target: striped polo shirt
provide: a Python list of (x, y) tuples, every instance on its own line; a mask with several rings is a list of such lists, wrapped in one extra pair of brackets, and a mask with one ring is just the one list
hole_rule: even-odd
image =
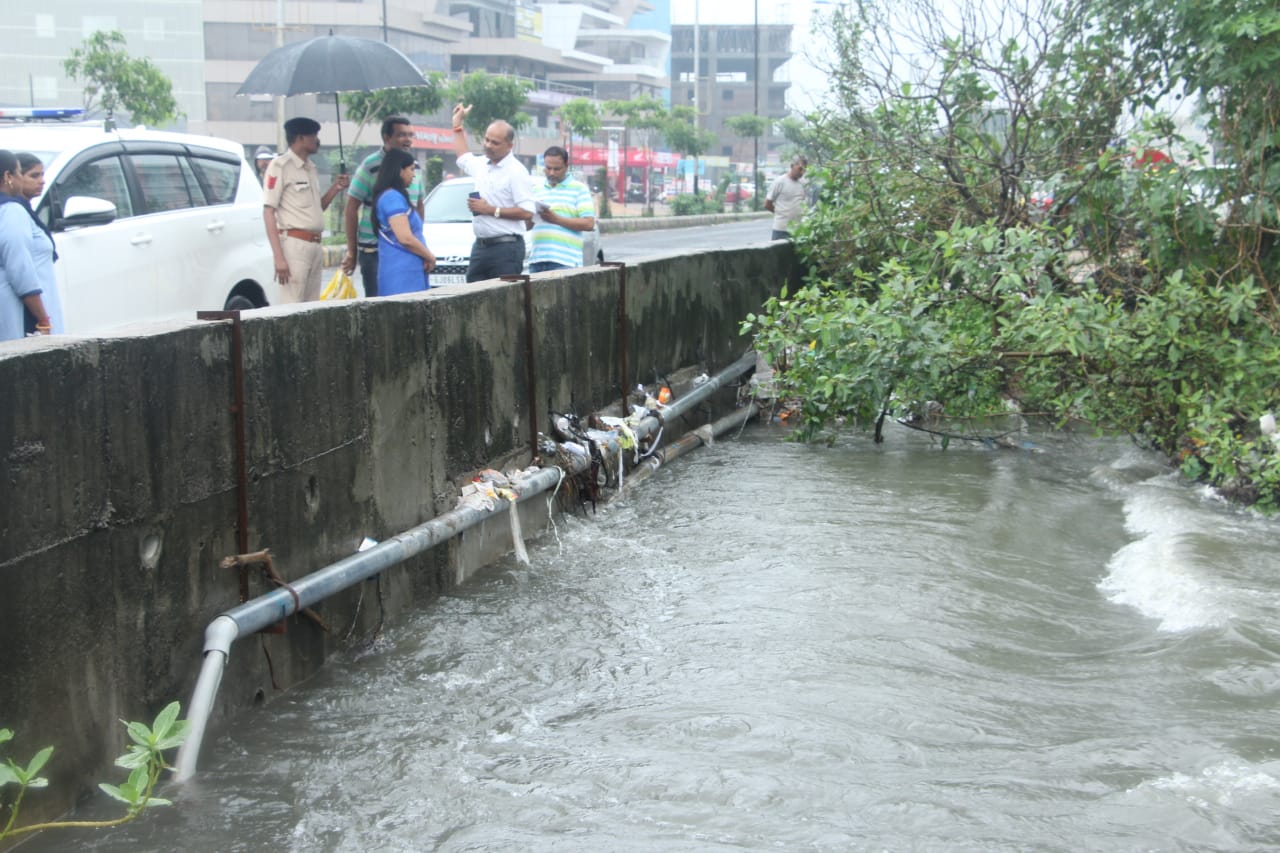
[[(535, 224), (532, 230), (532, 251), (529, 258), (530, 263), (553, 263), (569, 267), (580, 267), (583, 262), (583, 232), (573, 230), (545, 222), (535, 214)], [(570, 218), (595, 217), (595, 210), (590, 192), (585, 184), (568, 177), (553, 188), (544, 179), (535, 194), (537, 202), (550, 206), (555, 213)]]

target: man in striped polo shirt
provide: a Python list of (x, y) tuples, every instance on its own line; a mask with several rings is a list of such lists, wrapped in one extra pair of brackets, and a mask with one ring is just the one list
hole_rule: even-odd
[(581, 266), (583, 262), (583, 232), (592, 230), (595, 226), (595, 210), (590, 191), (586, 185), (567, 176), (568, 166), (568, 153), (560, 146), (551, 146), (544, 154), (544, 171), (546, 180), (535, 192), (536, 213), (532, 226), (532, 249), (529, 266), (530, 273), (535, 273)]

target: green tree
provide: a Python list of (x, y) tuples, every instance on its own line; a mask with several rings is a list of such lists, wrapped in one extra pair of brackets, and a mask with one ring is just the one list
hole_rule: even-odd
[(449, 85), (448, 94), (451, 101), (471, 105), (472, 109), (465, 121), (466, 127), (475, 135), (481, 135), (494, 120), (505, 120), (518, 130), (528, 124), (532, 119), (522, 109), (534, 85), (532, 81), (518, 79), (514, 77), (490, 75), (482, 71), (473, 71)]
[(778, 123), (778, 128), (781, 134), (787, 141), (782, 153), (782, 159), (784, 163), (788, 162), (794, 155), (808, 152), (814, 150), (812, 120), (792, 115), (781, 119)]
[[(1010, 409), (1126, 432), (1199, 478), (1264, 507), (1280, 507), (1280, 452), (1259, 421), (1280, 407), (1273, 376), (1280, 362), (1275, 200), (1280, 187), (1280, 92), (1271, 69), (1280, 57), (1280, 9), (1246, 0), (1165, 5), (1131, 1), (1030, 5), (995, 19), (981, 2), (943, 14), (929, 3), (863, 2), (832, 20), (839, 60), (831, 70), (833, 108), (814, 120), (811, 138), (821, 193), (818, 207), (798, 230), (797, 246), (814, 274), (802, 290), (774, 301), (746, 324), (783, 373), (784, 392), (801, 397), (801, 435), (814, 436), (843, 420), (881, 428), (888, 417), (941, 419), (940, 438), (991, 438)], [(1194, 92), (1212, 136), (1212, 150), (1180, 137), (1166, 94)], [(901, 59), (906, 56), (935, 56), (931, 71)]]
[[(610, 100), (605, 102), (604, 110), (623, 124), (629, 139), (635, 143), (632, 147), (637, 147), (647, 152), (651, 149), (652, 136), (662, 129), (667, 119), (667, 111), (663, 102), (653, 96), (642, 96), (629, 100)], [(646, 214), (652, 216), (652, 202), (647, 191), (644, 200)]]
[(392, 115), (411, 116), (428, 116), (441, 108), (446, 93), (443, 74), (433, 72), (425, 75), (421, 86), (377, 90), (372, 92), (360, 92), (344, 93), (339, 96), (343, 105), (345, 118), (356, 121), (357, 129), (352, 145), (356, 144), (367, 124), (380, 124), (381, 120)]
[(433, 156), (427, 159), (424, 178), (424, 189), (428, 192), (443, 181), (443, 168), (444, 162), (442, 158), (438, 156)]
[(566, 129), (569, 158), (572, 164), (573, 139), (574, 135), (590, 138), (599, 132), (602, 126), (600, 110), (597, 103), (586, 98), (574, 98), (562, 105), (558, 111), (563, 125)]
[[(757, 140), (769, 129), (769, 118), (752, 114), (742, 114), (729, 117), (725, 120), (725, 126), (732, 132), (740, 138)], [(759, 210), (760, 196), (759, 176), (755, 173), (759, 164), (753, 163), (753, 170), (752, 181), (755, 186), (752, 198), (752, 210)], [(736, 209), (741, 202), (741, 192), (738, 192), (739, 199), (735, 204)]]
[[(702, 156), (716, 144), (717, 138), (712, 131), (696, 126), (695, 121), (697, 114), (692, 107), (680, 105), (671, 108), (662, 124), (661, 131), (670, 146), (687, 157), (696, 160)], [(694, 187), (696, 194), (698, 187), (698, 177), (695, 171)]]
[(119, 31), (98, 31), (88, 38), (63, 61), (64, 70), (70, 77), (84, 82), (85, 107), (87, 111), (100, 107), (110, 122), (118, 110), (126, 111), (133, 122), (154, 125), (166, 124), (180, 116), (170, 79), (147, 58), (134, 59), (128, 55), (125, 36)]

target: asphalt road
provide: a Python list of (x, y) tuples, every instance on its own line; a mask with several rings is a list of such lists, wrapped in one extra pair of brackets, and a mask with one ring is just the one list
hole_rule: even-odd
[(771, 218), (758, 219), (689, 228), (679, 228), (607, 234), (602, 236), (604, 254), (607, 261), (633, 262), (648, 258), (684, 254), (700, 250), (731, 249), (768, 243), (771, 232)]
[[(771, 231), (771, 217), (713, 225), (603, 234), (602, 239), (606, 261), (620, 261), (630, 263), (650, 258), (680, 255), (703, 250), (732, 249), (757, 245), (769, 242)], [(352, 278), (358, 295), (364, 295), (358, 271)], [(333, 266), (324, 270), (323, 282), (327, 282), (335, 270)]]

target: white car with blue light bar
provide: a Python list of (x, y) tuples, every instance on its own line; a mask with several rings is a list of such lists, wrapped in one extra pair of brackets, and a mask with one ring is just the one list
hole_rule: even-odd
[(89, 335), (151, 320), (194, 320), (197, 310), (246, 309), (268, 305), (277, 296), (271, 252), (263, 226), (261, 189), (238, 143), (216, 138), (135, 128), (105, 129), (102, 122), (81, 122), (79, 108), (0, 108), (0, 149), (34, 154), (45, 164), (45, 189), (32, 203), (37, 215), (52, 230), (58, 254), (55, 267), (68, 334)]

